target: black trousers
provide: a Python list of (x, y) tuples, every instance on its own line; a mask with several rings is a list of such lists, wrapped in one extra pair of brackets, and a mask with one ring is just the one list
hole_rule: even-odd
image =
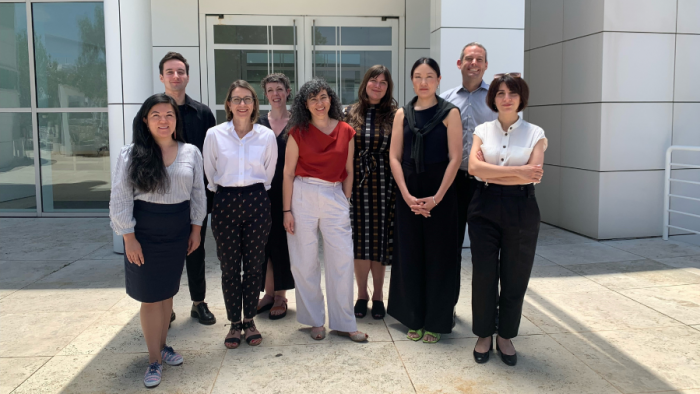
[(270, 202), (266, 191), (262, 183), (244, 187), (218, 187), (212, 212), (212, 228), (217, 246), (217, 256), (221, 263), (223, 291), (228, 320), (232, 322), (241, 321), (241, 310), (247, 319), (255, 317), (262, 278), (262, 268), (265, 263), (265, 249), (271, 225)]
[(201, 231), (201, 242), (199, 246), (196, 250), (186, 257), (186, 265), (188, 280), (188, 286), (192, 302), (200, 302), (205, 300), (206, 292), (205, 267), (205, 246), (204, 248), (207, 227), (208, 215), (206, 216), (202, 224)]
[[(540, 214), (535, 195), (533, 185), (513, 186), (505, 186), (480, 183), (469, 207), (468, 221), (473, 265), (472, 294), (473, 333), (480, 337), (492, 336), (496, 329), (495, 324), (496, 305), (499, 310), (498, 334), (503, 338), (509, 339), (517, 336), (521, 318), (523, 302), (533, 265), (540, 223)], [(499, 278), (501, 289), (499, 295)]]
[(455, 302), (455, 306), (458, 302), (461, 283), (461, 253), (466, 231), (468, 211), (469, 205), (478, 186), (478, 181), (466, 171), (462, 170), (458, 170), (454, 183), (456, 190), (458, 201), (458, 224), (459, 228), (458, 245), (458, 258), (456, 270), (455, 279), (457, 282), (457, 292)]

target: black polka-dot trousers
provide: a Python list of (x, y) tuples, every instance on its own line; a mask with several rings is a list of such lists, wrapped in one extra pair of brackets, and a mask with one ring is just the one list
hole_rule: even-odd
[(241, 310), (246, 319), (255, 318), (262, 279), (262, 267), (265, 262), (265, 248), (271, 226), (271, 210), (267, 192), (262, 183), (243, 187), (218, 187), (215, 197), (211, 216), (212, 230), (217, 246), (217, 255), (221, 265), (222, 275), (222, 287), (228, 320), (232, 322), (241, 321)]

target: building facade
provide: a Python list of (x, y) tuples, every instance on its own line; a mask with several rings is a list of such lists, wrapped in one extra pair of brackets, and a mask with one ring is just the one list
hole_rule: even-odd
[[(357, 0), (351, 3), (334, 0), (324, 2), (273, 0), (254, 2), (204, 0), (0, 1), (0, 216), (107, 216), (112, 162), (122, 146), (131, 142), (131, 120), (146, 97), (163, 89), (158, 77), (157, 62), (169, 50), (180, 52), (190, 61), (189, 96), (210, 106), (220, 121), (224, 120), (223, 98), (231, 81), (244, 78), (254, 86), (269, 72), (283, 72), (291, 78), (294, 89), (314, 76), (324, 77), (336, 90), (344, 105), (354, 102), (365, 69), (381, 62), (391, 70), (395, 83), (394, 95), (401, 106), (414, 95), (408, 74), (415, 59), (430, 55), (441, 64), (443, 90), (459, 85), (462, 79), (456, 65), (460, 51), (467, 42), (478, 41), (487, 47), (489, 64), (485, 80), (500, 72), (523, 72), (531, 87), (531, 106), (523, 116), (544, 128), (550, 140), (543, 181), (537, 191), (544, 221), (597, 239), (661, 235), (663, 152), (672, 143), (700, 145), (700, 130), (693, 131), (692, 112), (700, 107), (698, 79), (689, 74), (699, 65), (700, 29), (700, 1), (694, 0)], [(263, 99), (261, 110), (269, 108)]]

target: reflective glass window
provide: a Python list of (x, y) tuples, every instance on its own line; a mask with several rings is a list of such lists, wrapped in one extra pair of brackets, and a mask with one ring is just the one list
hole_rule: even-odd
[(267, 44), (267, 26), (256, 26), (234, 25), (214, 25), (214, 44)]
[(0, 212), (15, 211), (36, 211), (36, 195), (33, 138), (31, 113), (0, 113)]
[(390, 46), (392, 43), (392, 38), (391, 27), (341, 27), (341, 45), (366, 46), (374, 46), (378, 45), (385, 46)]
[(84, 2), (64, 3), (33, 3), (34, 51), (36, 72), (37, 106), (43, 108), (107, 107), (107, 84), (106, 80), (104, 12), (102, 2)]
[(0, 108), (16, 108), (23, 107), (27, 108), (31, 106), (28, 46), (26, 8), (26, 3), (0, 3)]

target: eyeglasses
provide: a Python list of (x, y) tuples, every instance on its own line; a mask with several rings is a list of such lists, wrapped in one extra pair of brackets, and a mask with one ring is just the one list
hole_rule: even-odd
[(253, 104), (254, 100), (251, 96), (247, 96), (243, 98), (237, 97), (232, 97), (230, 100), (231, 103), (235, 105), (239, 105), (242, 102), (247, 105)]
[(508, 75), (515, 78), (520, 78), (522, 74), (518, 72), (511, 72), (507, 73), (503, 73), (495, 74), (493, 78), (496, 79), (498, 79), (504, 76)]

